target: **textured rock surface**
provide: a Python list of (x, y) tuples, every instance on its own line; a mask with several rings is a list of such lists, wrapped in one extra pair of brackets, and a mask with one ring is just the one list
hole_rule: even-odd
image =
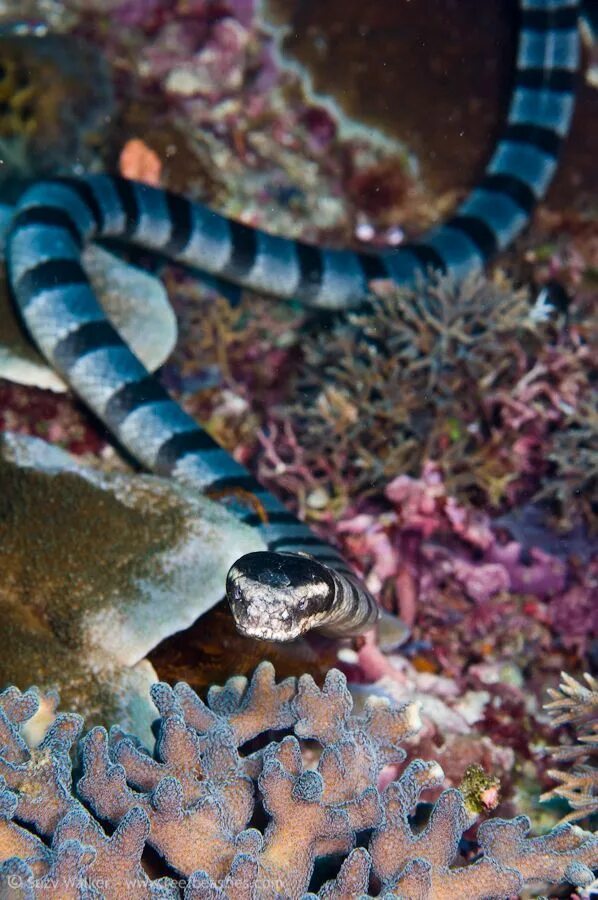
[[(276, 38), (286, 62), (299, 67), (319, 99), (333, 100), (347, 118), (381, 130), (383, 134), (405, 143), (417, 158), (423, 177), (439, 196), (455, 191), (459, 194), (474, 183), (497, 138), (511, 87), (511, 69), (516, 39), (515, 3), (491, 2), (484, 4), (482, 16), (477, 0), (390, 3), (385, 0), (326, 0), (263, 0), (262, 13), (269, 26), (276, 26)], [(588, 54), (590, 79), (580, 79), (574, 121), (549, 196), (552, 202), (568, 208), (591, 208), (598, 181), (595, 162), (598, 145), (598, 130), (587, 127), (598, 111), (598, 92), (591, 78), (596, 50)], [(400, 91), (401, 103), (393, 99)]]
[(238, 556), (263, 547), (260, 538), (217, 505), (167, 480), (147, 475), (108, 474), (79, 465), (70, 455), (38, 439), (4, 434), (0, 449), (0, 607), (5, 643), (0, 660), (0, 684), (58, 686), (64, 699), (94, 722), (117, 721), (147, 740), (153, 713), (146, 698), (148, 685), (156, 680), (156, 672), (144, 656), (165, 637), (185, 628), (222, 597), (227, 569)]

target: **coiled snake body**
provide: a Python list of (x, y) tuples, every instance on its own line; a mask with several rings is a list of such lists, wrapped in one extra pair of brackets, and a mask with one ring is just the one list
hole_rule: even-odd
[(362, 303), (372, 278), (388, 278), (404, 286), (434, 268), (460, 278), (482, 266), (522, 230), (535, 203), (544, 195), (555, 171), (559, 147), (568, 130), (574, 104), (574, 84), (579, 61), (578, 0), (520, 0), (521, 21), (514, 87), (505, 130), (480, 183), (450, 219), (416, 242), (376, 255), (325, 249), (277, 237), (226, 219), (201, 205), (159, 189), (106, 175), (56, 179), (35, 184), (20, 199), (8, 234), (7, 259), (12, 289), (26, 326), (43, 353), (132, 455), (150, 470), (183, 479), (203, 490), (241, 488), (256, 494), (267, 515), (267, 525), (252, 511), (243, 520), (263, 532), (269, 551), (249, 554), (233, 565), (227, 578), (227, 595), (239, 629), (261, 639), (288, 640), (314, 627), (338, 636), (360, 633), (377, 619), (377, 604), (335, 549), (317, 537), (288, 511), (182, 410), (137, 359), (107, 319), (91, 289), (81, 263), (81, 246), (98, 238), (119, 238), (159, 252), (175, 261), (225, 277), (237, 283), (280, 298), (297, 298), (313, 308), (346, 309)]

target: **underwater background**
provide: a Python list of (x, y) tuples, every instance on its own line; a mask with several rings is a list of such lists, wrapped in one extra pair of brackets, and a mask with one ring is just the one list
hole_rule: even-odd
[[(208, 686), (251, 674), (262, 660), (273, 662), (279, 679), (308, 673), (320, 687), (331, 666), (345, 673), (356, 713), (362, 714), (367, 698), (421, 706), (419, 733), (401, 728), (407, 760), (441, 764), (428, 778), (430, 803), (447, 787), (467, 791), (473, 765), (486, 773), (487, 808), (504, 817), (528, 815), (537, 834), (567, 818), (591, 829), (596, 817), (596, 681), (598, 653), (598, 468), (597, 341), (598, 243), (598, 61), (589, 11), (582, 28), (583, 56), (573, 120), (554, 181), (522, 236), (481, 275), (459, 284), (438, 276), (410, 291), (378, 282), (369, 312), (318, 314), (167, 263), (148, 252), (105, 243), (86, 251), (85, 263), (95, 288), (147, 366), (211, 435), (316, 532), (342, 549), (384, 609), (399, 619), (374, 634), (342, 642), (311, 635), (287, 645), (258, 643), (238, 634), (222, 596), (226, 571), (224, 548), (247, 539), (219, 510), (177, 490), (151, 485), (34, 349), (13, 308), (4, 265), (0, 273), (0, 431), (12, 435), (0, 441), (0, 687), (39, 688), (40, 711), (28, 739), (34, 747), (59, 708), (83, 715), (87, 727), (117, 725), (149, 744), (155, 710), (148, 693), (151, 684), (183, 681), (205, 698)], [(445, 218), (477, 182), (500, 134), (510, 95), (517, 36), (518, 4), (499, 0), (369, 0), (0, 0), (0, 199), (3, 223), (27, 183), (44, 176), (106, 171), (186, 194), (247, 225), (323, 245), (373, 249), (402, 244)], [(295, 717), (258, 708), (255, 729), (235, 724), (242, 692), (236, 679), (215, 711), (235, 733), (228, 752), (303, 719), (296, 699)], [(153, 876), (191, 871), (167, 845), (145, 853), (144, 869)], [(15, 811), (0, 789), (0, 819), (32, 823), (48, 847), (60, 816), (44, 823)], [(114, 825), (132, 804), (107, 802), (97, 787), (79, 795)], [(148, 790), (153, 777), (132, 766), (133, 744), (112, 759), (128, 760), (136, 787)], [(218, 897), (225, 871), (184, 896)], [(556, 301), (547, 318), (529, 313), (543, 290)], [(465, 817), (462, 858), (472, 859), (479, 849)], [(33, 713), (18, 712), (0, 696), (14, 732)], [(254, 876), (249, 869), (223, 896), (241, 896)], [(459, 896), (442, 878), (426, 896)], [(263, 775), (262, 819), (276, 792)], [(592, 897), (591, 886), (573, 893), (561, 885), (548, 895)], [(189, 750), (174, 740), (177, 779)], [(176, 703), (153, 695), (166, 721)], [(343, 743), (346, 723), (321, 743)], [(236, 497), (211, 496), (225, 511)], [(286, 883), (277, 896), (304, 896)], [(15, 792), (3, 761), (0, 777)], [(91, 827), (78, 821), (72, 839)], [(338, 704), (349, 702), (335, 681)]]

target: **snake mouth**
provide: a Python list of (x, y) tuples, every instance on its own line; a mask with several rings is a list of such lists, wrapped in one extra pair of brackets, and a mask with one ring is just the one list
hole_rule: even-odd
[(279, 629), (275, 629), (253, 622), (249, 618), (235, 617), (235, 623), (238, 631), (244, 636), (255, 640), (273, 643), (289, 643), (299, 638), (304, 633), (305, 629), (295, 628), (290, 628), (283, 634)]
[(245, 635), (260, 640), (289, 642), (322, 623), (329, 610), (335, 591), (333, 577), (324, 566), (310, 557), (297, 554), (260, 551), (247, 554), (235, 562), (229, 571), (226, 582), (226, 595), (238, 630)]

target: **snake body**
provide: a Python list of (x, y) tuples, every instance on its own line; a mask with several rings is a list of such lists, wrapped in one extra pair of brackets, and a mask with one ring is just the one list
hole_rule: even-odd
[(484, 266), (488, 259), (512, 241), (525, 225), (535, 203), (544, 195), (556, 168), (558, 151), (570, 125), (579, 57), (578, 0), (520, 0), (521, 23), (513, 91), (505, 129), (481, 181), (450, 219), (415, 242), (375, 255), (327, 249), (277, 237), (223, 217), (201, 205), (161, 189), (107, 175), (52, 179), (32, 185), (19, 201), (8, 234), (7, 259), (12, 290), (26, 326), (44, 355), (129, 452), (149, 470), (184, 480), (202, 490), (244, 490), (256, 495), (266, 513), (266, 523), (253, 511), (240, 516), (263, 533), (269, 550), (241, 558), (228, 573), (227, 593), (239, 630), (262, 639), (288, 640), (314, 627), (339, 636), (358, 633), (371, 626), (378, 616), (376, 602), (336, 550), (311, 532), (189, 417), (131, 352), (99, 306), (81, 264), (81, 249), (88, 241), (115, 237), (155, 251), (176, 261), (280, 298), (295, 298), (312, 307), (341, 310), (362, 304), (372, 279), (387, 279), (408, 286), (433, 269), (460, 278)]

